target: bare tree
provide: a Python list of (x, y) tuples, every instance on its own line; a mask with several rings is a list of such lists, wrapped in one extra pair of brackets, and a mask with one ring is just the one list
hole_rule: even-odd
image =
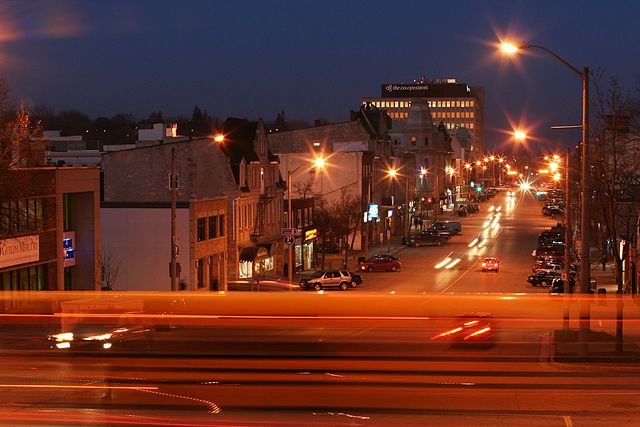
[(305, 199), (308, 194), (312, 191), (313, 187), (314, 181), (312, 176), (309, 176), (304, 182), (298, 183), (293, 184), (293, 188), (296, 193), (298, 194), (299, 198)]
[(606, 87), (601, 87), (602, 78), (595, 79), (596, 99), (596, 118), (593, 129), (597, 137), (594, 166), (596, 177), (594, 181), (594, 192), (604, 236), (603, 249), (603, 256), (610, 255), (615, 260), (616, 278), (619, 292), (623, 292), (622, 270), (625, 250), (621, 253), (619, 249), (622, 242), (632, 242), (640, 208), (640, 137), (638, 100), (633, 98), (630, 92), (623, 90), (615, 77), (607, 78)]
[(102, 290), (113, 290), (113, 286), (117, 280), (120, 272), (121, 260), (110, 253), (98, 253), (98, 261), (100, 268), (100, 284)]
[[(347, 263), (348, 253), (354, 242), (357, 229), (361, 221), (361, 200), (351, 192), (346, 189), (342, 189), (340, 197), (332, 207), (331, 211), (335, 219), (333, 226), (333, 230), (336, 235), (343, 237), (345, 243), (344, 248), (344, 254), (345, 264)], [(350, 236), (352, 236), (351, 242), (349, 243)]]
[(44, 185), (37, 173), (26, 173), (20, 169), (43, 165), (44, 159), (44, 145), (39, 124), (32, 121), (28, 112), (23, 106), (17, 111), (12, 110), (8, 95), (8, 89), (4, 79), (0, 78), (0, 238), (12, 235), (26, 234), (42, 227), (42, 206), (47, 202), (33, 199), (33, 182)]

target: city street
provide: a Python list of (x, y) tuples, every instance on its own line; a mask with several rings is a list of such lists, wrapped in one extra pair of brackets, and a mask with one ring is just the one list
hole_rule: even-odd
[[(402, 269), (396, 273), (386, 272), (363, 273), (364, 282), (360, 290), (374, 292), (419, 293), (496, 293), (513, 292), (546, 293), (549, 289), (530, 286), (526, 281), (534, 261), (531, 252), (536, 248), (538, 235), (543, 230), (555, 225), (557, 221), (542, 215), (540, 211), (541, 205), (533, 193), (518, 191), (512, 200), (507, 200), (506, 191), (502, 191), (494, 198), (480, 205), (480, 212), (463, 218), (446, 217), (462, 223), (462, 233), (451, 238), (448, 244), (438, 247), (408, 247), (395, 254), (402, 262)], [(481, 271), (480, 263), (484, 257), (497, 257), (501, 263), (499, 273)], [(458, 264), (448, 270), (445, 266), (438, 268), (434, 267), (447, 257), (461, 260)], [(497, 226), (487, 223), (489, 217), (492, 213), (499, 216)], [(491, 205), (501, 209), (499, 213), (488, 212)], [(468, 245), (477, 237), (479, 241), (470, 249)]]

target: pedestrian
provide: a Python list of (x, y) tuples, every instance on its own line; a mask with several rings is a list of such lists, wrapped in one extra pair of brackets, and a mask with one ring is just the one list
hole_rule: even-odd
[(607, 258), (606, 254), (603, 254), (601, 259), (602, 267), (602, 271), (605, 271), (606, 268)]

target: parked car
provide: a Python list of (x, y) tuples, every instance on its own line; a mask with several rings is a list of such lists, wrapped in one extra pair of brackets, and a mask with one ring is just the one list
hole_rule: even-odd
[(448, 227), (442, 224), (438, 223), (435, 223), (426, 230), (431, 231), (437, 232), (440, 235), (446, 237), (447, 239), (451, 237), (453, 235), (452, 230)]
[(443, 226), (449, 229), (452, 235), (456, 235), (460, 233), (461, 233), (462, 229), (461, 224), (459, 221), (437, 221), (431, 226), (433, 227), (438, 226), (436, 227), (441, 227)]
[(303, 278), (300, 284), (300, 287), (305, 290), (307, 289), (320, 290), (334, 287), (343, 290), (347, 290), (350, 285), (352, 280), (351, 276), (343, 274), (343, 272), (336, 270), (331, 270), (327, 271), (318, 271), (309, 278)]
[(316, 252), (321, 253), (325, 253), (336, 254), (340, 251), (338, 246), (335, 242), (327, 241), (317, 244), (316, 248)]
[(419, 233), (409, 237), (407, 240), (407, 244), (414, 247), (431, 245), (440, 246), (444, 244), (448, 241), (447, 237), (441, 235), (436, 231), (430, 230), (426, 230)]
[(476, 204), (468, 204), (467, 207), (467, 211), (470, 213), (479, 213), (479, 206)]
[(499, 272), (499, 260), (495, 258), (485, 258), (482, 263), (482, 272), (491, 271)]
[[(553, 294), (558, 293), (564, 293), (564, 280), (561, 278), (554, 278), (549, 289), (549, 293)], [(594, 294), (597, 290), (597, 284), (596, 279), (592, 278), (590, 281), (590, 292)], [(575, 281), (572, 277), (570, 280), (571, 292), (575, 292)]]
[(401, 265), (400, 261), (396, 258), (391, 256), (376, 256), (366, 260), (360, 264), (360, 270), (363, 271), (373, 272), (376, 271), (392, 271), (394, 272), (400, 269)]
[(341, 274), (345, 276), (349, 276), (351, 279), (351, 281), (349, 285), (351, 288), (355, 288), (363, 283), (363, 280), (361, 274), (353, 272), (346, 270), (340, 270)]
[(559, 273), (548, 271), (541, 271), (528, 276), (527, 282), (535, 286), (544, 286), (542, 287), (550, 286), (553, 279), (561, 277), (561, 274)]
[(548, 206), (543, 207), (542, 211), (543, 215), (548, 216), (560, 215), (564, 214), (564, 208), (557, 205), (553, 205), (555, 206)]

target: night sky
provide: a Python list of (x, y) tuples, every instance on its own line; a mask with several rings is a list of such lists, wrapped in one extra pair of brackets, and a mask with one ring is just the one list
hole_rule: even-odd
[(531, 52), (516, 62), (497, 53), (495, 43), (504, 35), (549, 47), (578, 68), (587, 66), (618, 77), (625, 86), (633, 87), (640, 74), (640, 32), (638, 25), (640, 1), (459, 1), (455, 2), (341, 1), (93, 1), (12, 1), (0, 3), (0, 65), (15, 98), (29, 104), (44, 104), (58, 110), (78, 109), (93, 116), (130, 112), (140, 119), (157, 109), (168, 115), (189, 115), (195, 103), (217, 118), (229, 116), (272, 119), (282, 109), (289, 118), (348, 120), (349, 110), (358, 108), (361, 96), (378, 96), (382, 82), (410, 82), (421, 74), (429, 78), (454, 77), (473, 86), (485, 86), (487, 144), (506, 144), (508, 137), (500, 133), (519, 123), (527, 127), (529, 134), (552, 138), (560, 144), (579, 140), (579, 131), (551, 131), (549, 125), (580, 123), (581, 79), (549, 57)]

